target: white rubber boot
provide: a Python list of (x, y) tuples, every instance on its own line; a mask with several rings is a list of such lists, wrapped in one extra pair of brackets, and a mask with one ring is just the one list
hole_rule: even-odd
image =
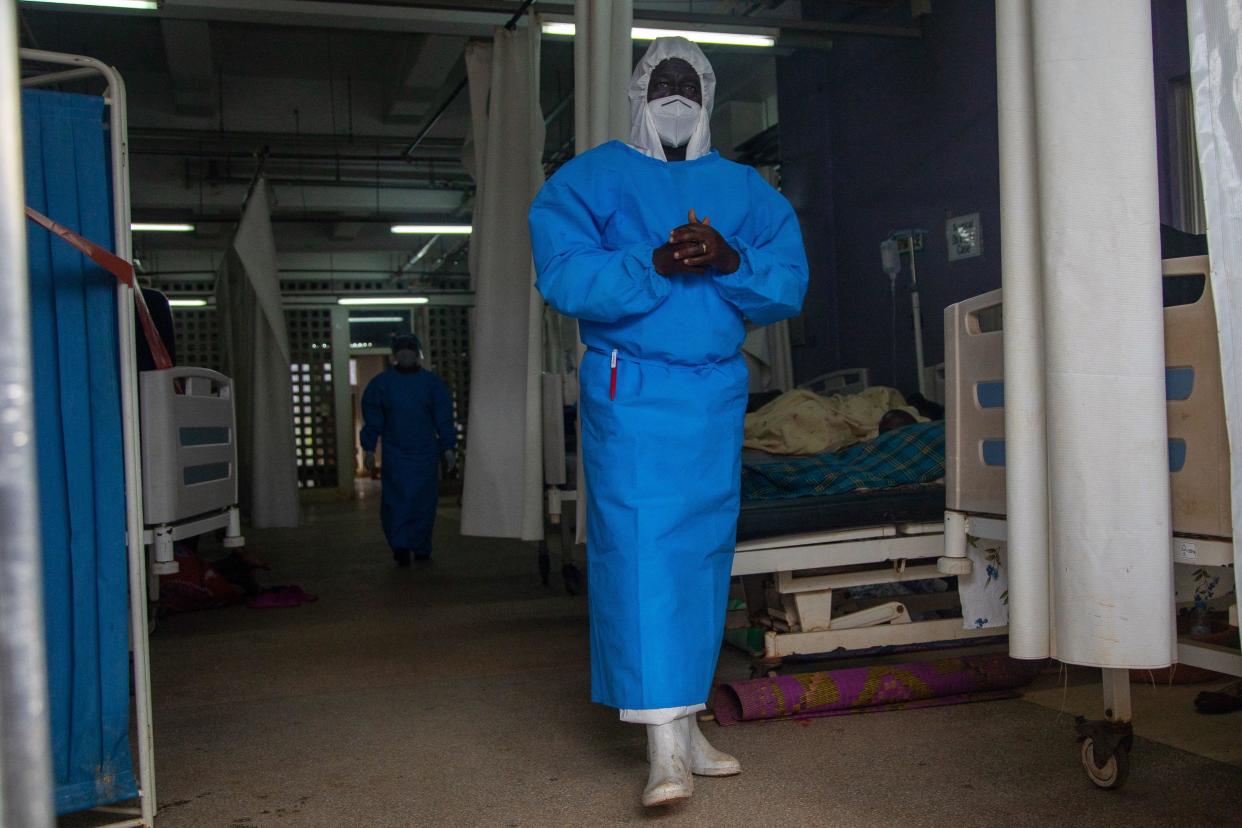
[(670, 805), (683, 802), (693, 794), (693, 783), (688, 752), (690, 741), (687, 731), (687, 716), (665, 724), (647, 726), (648, 744), (648, 758), (650, 765), (648, 784), (642, 795), (642, 804), (647, 807)]
[(741, 773), (740, 763), (736, 758), (713, 747), (702, 733), (696, 715), (687, 716), (690, 743), (689, 748), (692, 774), (709, 777), (722, 777), (736, 775)]

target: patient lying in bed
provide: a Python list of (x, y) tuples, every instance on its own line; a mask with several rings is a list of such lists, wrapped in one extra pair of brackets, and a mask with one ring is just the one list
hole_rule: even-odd
[(839, 450), (877, 436), (880, 419), (893, 410), (903, 411), (915, 420), (925, 421), (896, 389), (876, 385), (857, 394), (826, 397), (801, 389), (785, 393), (746, 417), (744, 447), (777, 455), (812, 455)]
[(885, 413), (878, 423), (878, 433), (883, 434), (918, 423), (917, 417), (902, 409), (892, 409)]

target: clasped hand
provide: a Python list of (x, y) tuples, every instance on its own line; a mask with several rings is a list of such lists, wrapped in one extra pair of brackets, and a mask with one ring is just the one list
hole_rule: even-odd
[(653, 252), (653, 265), (658, 273), (665, 276), (680, 274), (705, 274), (712, 269), (724, 274), (734, 273), (740, 265), (739, 255), (710, 224), (710, 217), (699, 220), (692, 208), (688, 214), (689, 222), (673, 230), (670, 234), (668, 242)]

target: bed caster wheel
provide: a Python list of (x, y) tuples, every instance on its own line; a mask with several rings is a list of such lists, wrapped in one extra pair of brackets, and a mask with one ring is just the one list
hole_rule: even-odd
[(943, 575), (948, 576), (965, 577), (970, 575), (972, 570), (973, 565), (971, 559), (967, 557), (953, 557), (943, 556), (938, 559), (937, 566), (938, 571)]
[(1106, 790), (1116, 790), (1123, 786), (1128, 776), (1130, 766), (1129, 753), (1133, 743), (1133, 731), (1130, 722), (1090, 721), (1078, 716), (1075, 724), (1080, 744), (1080, 761), (1089, 779), (1096, 787)]
[(580, 569), (574, 565), (567, 564), (562, 567), (562, 577), (565, 589), (568, 594), (572, 596), (578, 596), (582, 591), (582, 578)]
[(551, 563), (550, 552), (546, 544), (541, 542), (539, 547), (538, 556), (538, 563), (541, 581), (544, 586), (548, 586), (550, 582)]
[(1115, 790), (1121, 788), (1128, 777), (1130, 766), (1128, 749), (1119, 745), (1101, 767), (1096, 765), (1095, 742), (1091, 737), (1082, 740), (1080, 754), (1081, 762), (1089, 780), (1098, 788), (1106, 790)]
[(750, 675), (752, 679), (765, 677), (768, 678), (777, 678), (782, 674), (783, 666), (783, 661), (777, 661), (759, 660), (752, 663), (750, 669)]

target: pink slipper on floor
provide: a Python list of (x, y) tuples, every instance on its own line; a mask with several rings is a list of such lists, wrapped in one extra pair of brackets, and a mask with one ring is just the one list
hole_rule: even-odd
[(294, 584), (283, 587), (277, 587), (281, 590), (297, 596), (302, 603), (313, 603), (319, 600), (318, 595), (312, 594), (307, 592), (299, 585)]
[(297, 595), (282, 589), (267, 591), (251, 599), (248, 603), (248, 607), (259, 609), (284, 608), (291, 608), (300, 606), (304, 601)]

